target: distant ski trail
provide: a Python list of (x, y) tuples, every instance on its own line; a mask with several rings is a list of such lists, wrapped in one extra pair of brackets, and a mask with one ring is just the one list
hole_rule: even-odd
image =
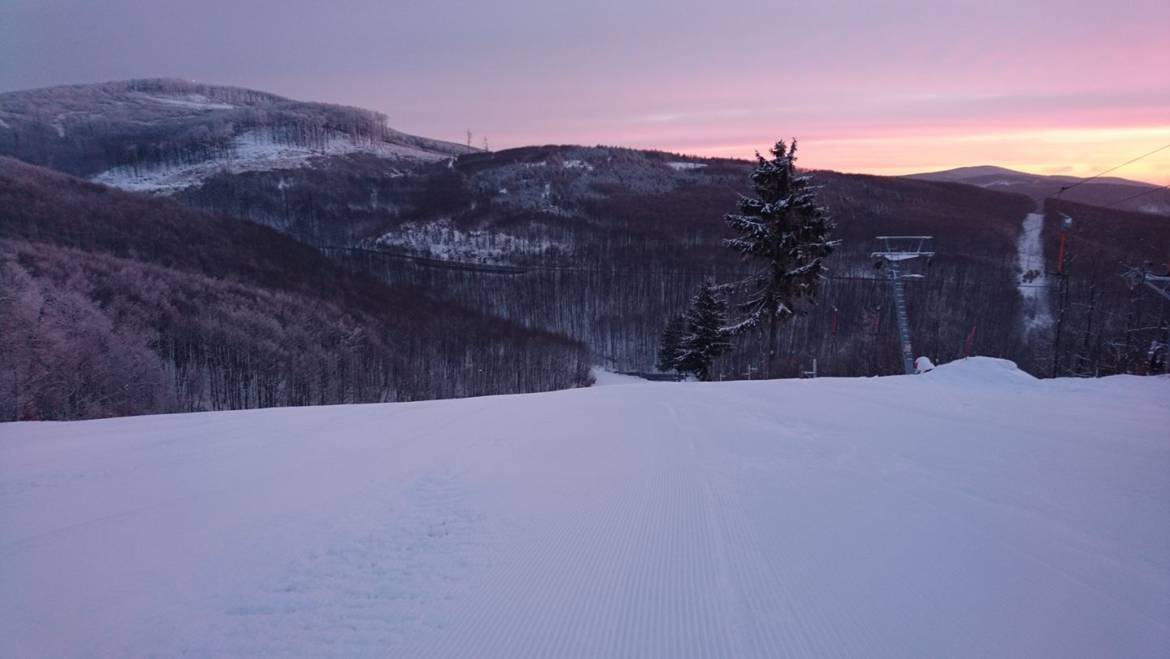
[(1022, 300), (1023, 326), (1026, 333), (1045, 330), (1052, 325), (1053, 319), (1050, 307), (1047, 275), (1042, 234), (1044, 217), (1043, 213), (1029, 213), (1025, 217), (1017, 247), (1017, 260), (1019, 271), (1019, 290)]

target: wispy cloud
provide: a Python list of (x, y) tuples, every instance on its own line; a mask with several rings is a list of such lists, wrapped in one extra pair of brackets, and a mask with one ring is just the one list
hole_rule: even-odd
[(634, 118), (634, 122), (656, 124), (685, 123), (701, 123), (717, 121), (730, 121), (762, 116), (765, 112), (757, 109), (737, 108), (725, 108), (725, 109), (661, 112), (643, 115)]

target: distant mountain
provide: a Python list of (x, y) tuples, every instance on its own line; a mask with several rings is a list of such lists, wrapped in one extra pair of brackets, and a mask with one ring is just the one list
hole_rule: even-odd
[[(985, 165), (954, 168), (949, 170), (907, 175), (911, 178), (960, 182), (1005, 180), (1041, 180), (1057, 182), (1064, 184), (1078, 182), (1083, 178), (1063, 175), (1040, 175), (1023, 172), (1002, 167)], [(1094, 183), (1129, 185), (1144, 187), (1157, 187), (1146, 183), (1118, 177), (1105, 176), (1094, 180)]]
[(372, 154), (403, 169), (473, 151), (462, 145), (409, 135), (390, 128), (383, 114), (352, 107), (295, 101), (264, 92), (166, 79), (150, 79), (87, 85), (64, 86), (0, 94), (0, 153), (128, 190), (172, 192), (193, 186), (215, 173), (286, 169), (306, 166), (318, 159)]
[(313, 249), (264, 226), (188, 209), (170, 200), (125, 193), (0, 156), (0, 422), (21, 419), (64, 419), (147, 413), (434, 398), (567, 388), (585, 383), (590, 363), (587, 349), (578, 342), (479, 313), (406, 284), (390, 284), (343, 270)]
[[(1062, 188), (1081, 181), (1081, 178), (1059, 175), (1041, 175), (1022, 172), (995, 166), (973, 166), (934, 172), (907, 175), (906, 178), (959, 183), (1026, 195), (1040, 202), (1059, 193)], [(1170, 190), (1146, 183), (1115, 177), (1098, 178), (1066, 191), (1061, 197), (1073, 202), (1153, 214), (1170, 215)]]

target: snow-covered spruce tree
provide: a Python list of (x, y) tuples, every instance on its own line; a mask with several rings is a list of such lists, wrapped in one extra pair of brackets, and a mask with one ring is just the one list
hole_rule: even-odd
[(681, 343), (686, 326), (682, 315), (670, 319), (660, 338), (657, 366), (661, 372), (677, 371)]
[(815, 189), (808, 175), (799, 175), (794, 165), (797, 144), (795, 138), (789, 147), (781, 140), (771, 149), (772, 159), (767, 159), (757, 154), (758, 163), (750, 176), (756, 196), (740, 196), (739, 212), (727, 215), (724, 220), (737, 232), (737, 237), (726, 240), (726, 244), (756, 266), (755, 273), (737, 284), (735, 288), (747, 292), (747, 299), (739, 307), (746, 317), (727, 329), (732, 335), (759, 328), (767, 331), (763, 368), (767, 378), (774, 376), (777, 338), (780, 325), (795, 313), (799, 301), (813, 301), (825, 271), (824, 261), (838, 242), (829, 238), (834, 225), (825, 209), (815, 205)]
[(712, 282), (705, 282), (694, 297), (689, 308), (683, 317), (684, 329), (677, 352), (676, 369), (681, 372), (694, 374), (698, 379), (705, 381), (712, 379), (710, 370), (714, 359), (725, 353), (731, 346), (728, 332), (724, 327), (727, 321), (726, 312), (726, 304), (716, 293), (717, 288)]

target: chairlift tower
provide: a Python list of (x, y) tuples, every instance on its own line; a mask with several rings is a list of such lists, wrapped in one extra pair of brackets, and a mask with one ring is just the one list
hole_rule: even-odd
[[(1048, 274), (1057, 277), (1059, 306), (1053, 338), (1052, 365), (1052, 377), (1057, 377), (1060, 373), (1060, 349), (1064, 323), (1069, 301), (1069, 276), (1065, 269), (1067, 252), (1066, 247), (1068, 236), (1074, 220), (1065, 213), (1057, 211), (1060, 218), (1060, 238), (1057, 262), (1057, 270)], [(1060, 195), (1067, 187), (1057, 194), (1058, 203)]]
[(1138, 286), (1143, 284), (1153, 290), (1165, 299), (1170, 300), (1170, 275), (1155, 275), (1150, 272), (1150, 266), (1148, 263), (1140, 267), (1131, 267), (1122, 275), (1130, 284), (1131, 288), (1137, 289)]
[[(1129, 267), (1122, 277), (1126, 279), (1131, 289), (1136, 290), (1140, 285), (1144, 285), (1165, 299), (1170, 300), (1170, 263), (1167, 264), (1166, 275), (1155, 275), (1151, 273), (1151, 264), (1147, 262), (1139, 267)], [(1170, 352), (1170, 329), (1164, 324), (1160, 327), (1165, 333), (1164, 337), (1157, 338), (1151, 343), (1150, 350), (1151, 357), (1158, 351)], [(1170, 370), (1170, 361), (1165, 366)]]
[(922, 258), (931, 259), (936, 253), (930, 250), (933, 236), (877, 236), (876, 240), (881, 244), (881, 249), (871, 253), (871, 258), (878, 259), (875, 267), (885, 267), (894, 300), (898, 330), (905, 374), (915, 374), (915, 369), (903, 280), (908, 279), (924, 279), (924, 274), (907, 272), (909, 263)]

